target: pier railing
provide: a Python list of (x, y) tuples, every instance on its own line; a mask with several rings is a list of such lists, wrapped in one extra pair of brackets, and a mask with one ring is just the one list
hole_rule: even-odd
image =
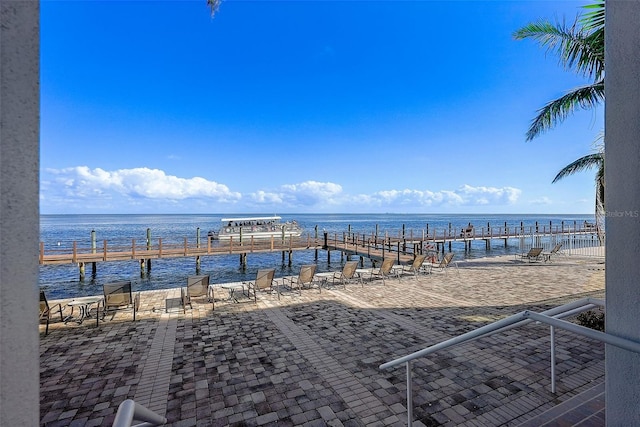
[(40, 264), (56, 264), (127, 260), (134, 259), (150, 259), (230, 254), (279, 251), (285, 252), (295, 250), (320, 248), (320, 240), (306, 236), (306, 238), (298, 237), (262, 239), (246, 238), (241, 241), (232, 239), (224, 242), (214, 241), (208, 238), (206, 242), (201, 242), (184, 238), (182, 243), (167, 243), (161, 238), (148, 241), (132, 239), (130, 244), (119, 242), (114, 243), (104, 239), (101, 245), (89, 244), (81, 245), (74, 241), (69, 245), (45, 249), (45, 244), (41, 241), (39, 260)]
[(420, 253), (426, 249), (434, 249), (441, 248), (444, 253), (444, 243), (461, 242), (468, 244), (473, 241), (480, 240), (486, 241), (488, 246), (490, 241), (500, 239), (504, 240), (517, 239), (519, 252), (526, 252), (532, 247), (542, 247), (548, 251), (559, 243), (563, 243), (563, 251), (567, 254), (579, 253), (585, 255), (604, 256), (604, 247), (605, 241), (604, 234), (599, 232), (594, 226), (589, 226), (541, 225), (533, 226), (493, 226), (481, 227), (452, 227), (441, 229), (424, 229), (418, 232), (411, 230), (403, 230), (396, 234), (385, 233), (383, 235), (352, 232), (332, 233), (329, 239), (334, 242), (340, 242), (343, 246), (350, 245), (356, 248), (366, 248), (372, 251), (394, 252), (400, 255)]
[(75, 241), (56, 245), (40, 241), (39, 263), (47, 264), (82, 263), (179, 257), (194, 257), (210, 255), (240, 254), (278, 251), (287, 252), (312, 249), (341, 250), (359, 254), (375, 259), (391, 255), (397, 257), (398, 261), (404, 261), (425, 250), (440, 248), (444, 252), (444, 243), (461, 242), (468, 243), (483, 239), (488, 245), (492, 239), (502, 239), (518, 239), (519, 251), (525, 251), (534, 246), (541, 246), (548, 250), (557, 243), (563, 243), (564, 253), (578, 253), (598, 255), (604, 246), (604, 236), (593, 227), (556, 225), (514, 226), (492, 226), (488, 223), (486, 227), (450, 227), (442, 229), (427, 228), (419, 231), (403, 229), (396, 234), (386, 232), (382, 235), (375, 233), (362, 233), (353, 231), (326, 233), (321, 237), (309, 234), (298, 237), (259, 239), (251, 237), (226, 241), (191, 239), (133, 239), (129, 242), (103, 240), (100, 244), (94, 239), (84, 245)]
[[(525, 226), (493, 226), (489, 224), (485, 227), (451, 227), (439, 229), (428, 228), (417, 231), (413, 230), (402, 230), (395, 234), (386, 232), (382, 235), (373, 232), (369, 233), (345, 232), (341, 234), (348, 240), (366, 240), (380, 244), (388, 244), (388, 240), (394, 241), (403, 240), (411, 241), (418, 240), (435, 242), (473, 240), (516, 238), (532, 236), (575, 235), (598, 235), (598, 231), (594, 225), (580, 225), (568, 226), (563, 224), (557, 225), (552, 224)], [(340, 233), (334, 233), (336, 237)]]

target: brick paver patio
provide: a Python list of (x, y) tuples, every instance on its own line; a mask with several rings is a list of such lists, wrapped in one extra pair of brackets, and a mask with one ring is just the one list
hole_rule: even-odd
[[(120, 402), (130, 398), (167, 418), (170, 426), (258, 426), (262, 425), (319, 426), (406, 426), (406, 374), (404, 368), (381, 371), (378, 365), (526, 309), (539, 311), (587, 296), (604, 297), (604, 264), (602, 258), (559, 257), (550, 263), (516, 262), (511, 255), (460, 262), (459, 269), (415, 278), (409, 275), (396, 279), (332, 288), (284, 294), (279, 301), (274, 295), (259, 295), (258, 304), (245, 298), (236, 303), (223, 300), (223, 291), (217, 294), (215, 311), (204, 301), (185, 313), (176, 303), (180, 289), (141, 292), (142, 306), (135, 323), (128, 312), (119, 313), (95, 326), (95, 320), (77, 324), (51, 323), (49, 335), (41, 334), (40, 408), (41, 426), (88, 426), (111, 425)], [(448, 349), (413, 362), (414, 425), (473, 426), (517, 425), (604, 381), (604, 344), (557, 330), (557, 394), (550, 392), (549, 329), (542, 325), (529, 325)]]

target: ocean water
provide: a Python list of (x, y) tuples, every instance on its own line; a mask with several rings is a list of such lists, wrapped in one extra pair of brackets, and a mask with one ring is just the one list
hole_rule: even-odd
[[(202, 241), (206, 242), (207, 231), (219, 228), (221, 218), (252, 215), (230, 214), (218, 215), (186, 214), (182, 215), (42, 215), (40, 221), (40, 239), (46, 251), (72, 248), (74, 240), (79, 247), (90, 247), (93, 230), (100, 249), (103, 240), (107, 240), (109, 246), (130, 245), (133, 239), (141, 243), (146, 242), (148, 229), (155, 245), (160, 237), (164, 244), (181, 244), (185, 238), (194, 243), (199, 231)], [(304, 236), (327, 233), (340, 235), (348, 231), (369, 236), (377, 232), (379, 236), (399, 236), (404, 229), (405, 236), (421, 236), (425, 233), (452, 228), (459, 229), (471, 223), (478, 230), (483, 227), (533, 227), (536, 223), (541, 227), (580, 224), (594, 221), (593, 215), (513, 215), (421, 214), (281, 214), (283, 221), (296, 220), (304, 229)], [(96, 275), (92, 276), (91, 264), (87, 265), (84, 281), (80, 279), (78, 266), (74, 264), (40, 266), (39, 283), (50, 299), (67, 298), (90, 295), (101, 295), (103, 283), (120, 280), (131, 280), (135, 290), (167, 289), (183, 286), (188, 276), (196, 273), (195, 258), (152, 259), (152, 271), (142, 274), (137, 260), (97, 263)], [(318, 272), (341, 269), (341, 257), (337, 251), (331, 252), (331, 264), (328, 263), (326, 251), (319, 250), (317, 260), (315, 250), (294, 252), (291, 266), (287, 257), (283, 263), (281, 253), (247, 254), (247, 268), (242, 268), (238, 255), (201, 256), (200, 274), (209, 274), (211, 283), (226, 283), (255, 279), (257, 268), (276, 267), (276, 277), (297, 274), (301, 264), (318, 263)], [(476, 242), (469, 251), (465, 251), (464, 242), (453, 242), (452, 247), (457, 259), (502, 255), (519, 252), (518, 239), (509, 240), (506, 249), (503, 240), (496, 239), (489, 250), (485, 249), (484, 242)]]

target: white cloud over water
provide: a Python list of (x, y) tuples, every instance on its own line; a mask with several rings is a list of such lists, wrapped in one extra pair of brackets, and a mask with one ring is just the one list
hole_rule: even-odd
[(338, 184), (313, 181), (308, 181), (296, 184), (288, 184), (282, 185), (279, 189), (272, 191), (261, 190), (248, 194), (248, 198), (254, 205), (273, 204), (279, 204), (284, 208), (290, 208), (314, 206), (321, 204), (337, 204), (342, 192), (342, 187)]
[(109, 171), (99, 168), (92, 169), (84, 166), (59, 169), (45, 169), (41, 184), (41, 204), (43, 213), (55, 213), (78, 212), (79, 206), (86, 211), (130, 213), (165, 208), (172, 212), (352, 212), (412, 212), (480, 206), (502, 206), (516, 204), (522, 191), (513, 187), (497, 187), (464, 185), (456, 189), (388, 189), (366, 194), (347, 194), (341, 184), (311, 180), (284, 184), (274, 189), (260, 188), (244, 194), (230, 189), (227, 185), (199, 177), (180, 177), (168, 174), (161, 170), (144, 167)]
[[(552, 205), (553, 202), (552, 201), (550, 198), (545, 196), (546, 197), (541, 197), (537, 199), (534, 199), (529, 202), (530, 204), (539, 205)], [(585, 202), (587, 201), (583, 201), (581, 202)]]
[(53, 176), (53, 182), (49, 185), (49, 190), (55, 190), (74, 198), (93, 198), (111, 195), (117, 195), (135, 198), (182, 200), (193, 198), (212, 198), (219, 201), (235, 201), (241, 198), (240, 193), (230, 191), (227, 186), (199, 177), (184, 178), (168, 175), (163, 170), (146, 168), (121, 169), (113, 171), (107, 171), (100, 168), (91, 169), (85, 166), (55, 170), (50, 169), (46, 171)]
[(488, 205), (507, 205), (516, 203), (522, 191), (512, 187), (504, 187), (500, 188), (483, 186), (475, 187), (469, 185), (465, 185), (456, 190), (450, 190), (446, 189), (437, 191), (404, 189), (405, 190), (389, 190), (377, 192), (370, 196), (359, 196), (358, 200), (367, 200), (370, 204), (385, 205), (413, 206), (428, 207), (454, 207)]

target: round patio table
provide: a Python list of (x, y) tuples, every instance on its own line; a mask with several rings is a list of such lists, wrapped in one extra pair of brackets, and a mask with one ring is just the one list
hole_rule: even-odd
[[(91, 296), (85, 297), (76, 298), (66, 304), (71, 308), (71, 314), (67, 316), (64, 320), (65, 323), (72, 321), (82, 324), (85, 318), (91, 318), (91, 313), (92, 305), (97, 303), (96, 318), (96, 325), (99, 321), (99, 317), (98, 313), (99, 311), (100, 303), (104, 298), (101, 296)], [(79, 316), (74, 316), (74, 311), (77, 306), (79, 312)]]

